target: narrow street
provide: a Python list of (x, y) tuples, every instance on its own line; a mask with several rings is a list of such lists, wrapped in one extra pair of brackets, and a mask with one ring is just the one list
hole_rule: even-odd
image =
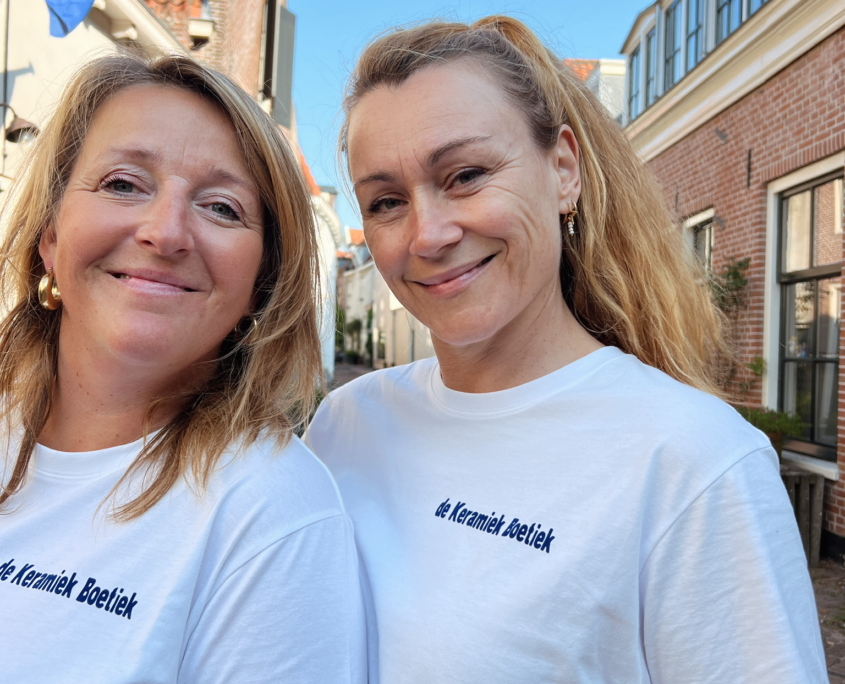
[(831, 684), (845, 684), (845, 566), (830, 559), (823, 559), (818, 568), (810, 569), (815, 592), (829, 675)]
[(373, 369), (367, 366), (342, 363), (336, 363), (335, 368), (334, 377), (329, 389), (334, 389), (343, 385), (355, 379), (360, 376), (372, 371)]

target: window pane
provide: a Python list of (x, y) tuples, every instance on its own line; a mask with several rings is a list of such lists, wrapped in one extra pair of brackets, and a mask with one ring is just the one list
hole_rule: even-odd
[(632, 120), (636, 118), (640, 112), (639, 96), (640, 78), (640, 49), (638, 46), (630, 56), (629, 75), (629, 99), (628, 106), (629, 118)]
[(686, 61), (686, 67), (688, 71), (696, 65), (699, 59), (700, 53), (700, 38), (702, 26), (702, 21), (701, 10), (702, 0), (688, 0), (687, 15), (687, 38)]
[(840, 279), (818, 280), (818, 319), (817, 326), (818, 348), (817, 357), (822, 358), (838, 359), (839, 353), (840, 316), (841, 308), (841, 286)]
[(822, 363), (816, 365), (816, 404), (815, 441), (825, 444), (835, 446), (837, 442), (837, 401), (838, 379), (838, 363)]
[(650, 105), (655, 101), (657, 93), (656, 88), (657, 54), (657, 44), (655, 30), (653, 29), (647, 34), (646, 42), (646, 106)]
[(814, 266), (836, 263), (842, 260), (842, 179), (837, 179), (817, 187), (813, 189), (814, 199), (813, 225), (814, 245)]
[(783, 410), (790, 414), (799, 416), (807, 426), (800, 434), (794, 436), (812, 440), (812, 376), (813, 364), (809, 362), (785, 362), (784, 367), (784, 385)]
[(815, 281), (794, 284), (786, 287), (784, 306), (786, 307), (785, 354), (787, 358), (807, 358), (813, 356), (814, 291)]
[(783, 271), (788, 272), (810, 268), (810, 228), (811, 206), (811, 190), (791, 196), (783, 202), (784, 226), (784, 248)]
[(665, 58), (664, 91), (680, 80), (682, 65), (680, 59), (680, 50), (683, 37), (683, 29), (680, 1), (676, 0), (666, 11), (665, 26)]
[(755, 12), (764, 4), (765, 4), (766, 0), (749, 0), (749, 15)]
[(711, 267), (712, 235), (712, 223), (706, 223), (694, 227), (692, 230), (693, 234), (693, 247), (697, 258), (702, 265), (709, 271)]
[(717, 18), (716, 22), (717, 36), (716, 35), (717, 43), (723, 40), (737, 29), (741, 21), (741, 0), (717, 0)]
[(731, 27), (730, 30), (732, 32), (736, 30), (739, 26), (741, 22), (741, 0), (730, 0), (731, 7), (730, 10), (731, 17), (730, 18)]

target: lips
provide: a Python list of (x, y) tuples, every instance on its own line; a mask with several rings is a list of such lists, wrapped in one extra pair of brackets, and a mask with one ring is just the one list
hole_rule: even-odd
[(197, 288), (175, 274), (146, 270), (131, 269), (122, 271), (112, 270), (108, 271), (109, 275), (128, 284), (148, 290), (174, 290), (186, 292), (196, 292)]
[(489, 263), (495, 258), (496, 254), (485, 257), (479, 261), (474, 261), (429, 277), (411, 281), (421, 286), (426, 293), (438, 297), (446, 297), (460, 292), (485, 271)]
[(493, 259), (496, 255), (491, 255), (479, 261), (473, 262), (451, 269), (450, 270), (427, 278), (415, 280), (418, 284), (426, 286), (434, 286), (443, 284), (460, 277), (475, 269), (485, 265)]

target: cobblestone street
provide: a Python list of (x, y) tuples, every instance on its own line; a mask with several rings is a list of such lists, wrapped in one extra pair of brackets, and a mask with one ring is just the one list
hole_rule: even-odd
[(331, 390), (341, 386), (362, 375), (372, 371), (373, 369), (366, 366), (343, 363), (337, 363), (335, 366), (333, 382), (329, 385)]
[(818, 568), (810, 569), (815, 591), (829, 675), (831, 684), (845, 684), (845, 566), (828, 559), (823, 559)]

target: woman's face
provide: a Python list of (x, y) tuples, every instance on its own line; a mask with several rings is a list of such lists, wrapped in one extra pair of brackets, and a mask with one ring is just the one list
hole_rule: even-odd
[(562, 302), (559, 278), (561, 251), (560, 215), (580, 194), (577, 145), (570, 129), (563, 125), (557, 144), (550, 150), (538, 149), (524, 116), (478, 66), (467, 61), (421, 69), (397, 87), (380, 86), (363, 97), (350, 113), (348, 141), (350, 171), (362, 213), (366, 241), (377, 265), (400, 302), (446, 344), (463, 345), (492, 340), (507, 327), (527, 324), (551, 302)]
[(97, 111), (72, 173), (54, 225), (44, 232), (39, 248), (46, 267), (52, 267), (63, 299), (60, 354), (87, 353), (176, 374), (197, 362), (215, 358), (222, 341), (248, 312), (262, 255), (262, 204), (244, 162), (231, 121), (212, 104), (187, 91), (161, 86), (137, 86), (119, 92)]

